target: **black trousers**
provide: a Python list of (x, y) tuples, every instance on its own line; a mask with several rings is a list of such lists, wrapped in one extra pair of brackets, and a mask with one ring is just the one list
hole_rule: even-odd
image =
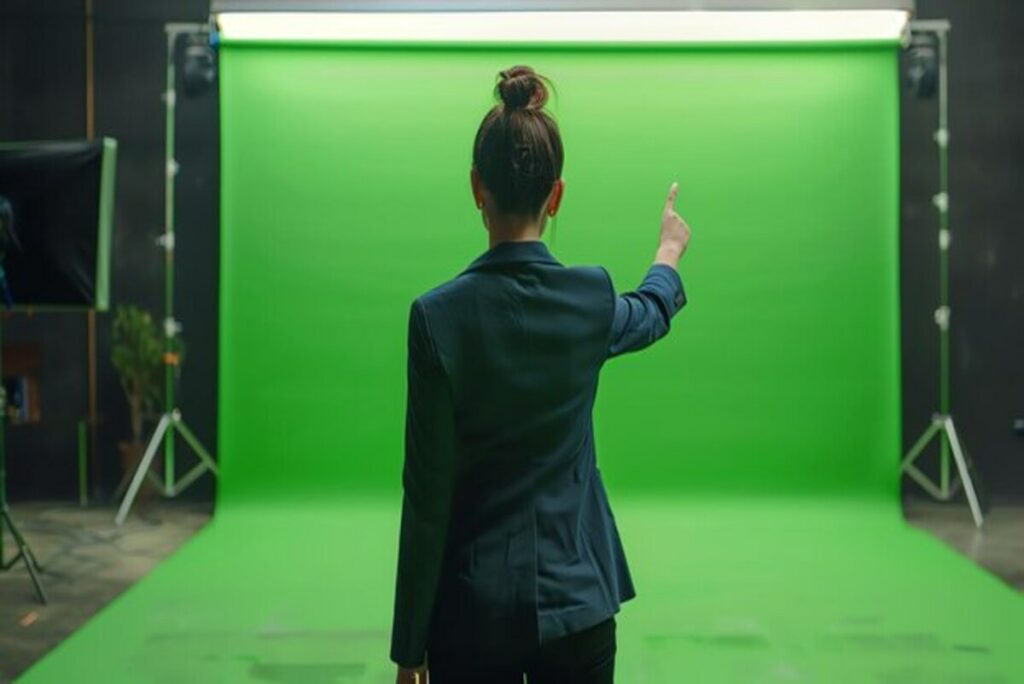
[(544, 644), (531, 653), (525, 654), (519, 664), (495, 666), (480, 662), (475, 654), (462, 652), (455, 648), (433, 651), (429, 657), (429, 684), (523, 684), (524, 680), (529, 684), (613, 684), (614, 661), (616, 650), (616, 623), (613, 617), (597, 625)]

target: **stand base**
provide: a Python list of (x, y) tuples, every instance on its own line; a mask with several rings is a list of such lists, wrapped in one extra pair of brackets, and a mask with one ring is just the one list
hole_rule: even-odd
[[(947, 414), (936, 414), (932, 423), (924, 432), (907, 454), (902, 462), (901, 469), (935, 499), (942, 501), (949, 501), (954, 497), (962, 483), (976, 527), (981, 528), (983, 524), (983, 517), (980, 505), (961, 445), (951, 416)], [(960, 478), (953, 485), (940, 487), (913, 464), (933, 438), (945, 441), (953, 455)]]
[[(216, 476), (219, 472), (212, 457), (183, 421), (181, 411), (176, 409), (162, 416), (138, 465), (126, 495), (114, 520), (118, 526), (123, 524), (141, 486), (144, 476), (154, 480), (165, 497), (170, 498), (176, 497), (202, 475), (205, 471), (210, 471)], [(200, 459), (200, 462), (181, 478), (176, 485), (163, 482), (149, 470), (167, 430), (177, 430)]]
[(18, 552), (7, 562), (0, 556), (0, 569), (6, 571), (13, 567), (19, 560), (23, 561), (34, 585), (39, 602), (45, 605), (49, 602), (38, 574), (42, 570), (29, 546), (15, 524), (8, 507), (4, 504), (0, 510), (0, 536), (5, 526), (9, 529), (18, 548)]

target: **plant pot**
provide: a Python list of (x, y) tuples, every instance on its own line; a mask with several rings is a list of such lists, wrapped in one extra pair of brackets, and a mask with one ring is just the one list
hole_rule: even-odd
[[(144, 454), (146, 445), (140, 442), (130, 441), (132, 442), (122, 441), (117, 444), (122, 472), (122, 477), (114, 495), (115, 501), (119, 502), (126, 492)], [(147, 502), (151, 497), (154, 490), (154, 485), (148, 478), (144, 478), (136, 499), (136, 503)], [(151, 464), (151, 469), (160, 460), (158, 455)]]

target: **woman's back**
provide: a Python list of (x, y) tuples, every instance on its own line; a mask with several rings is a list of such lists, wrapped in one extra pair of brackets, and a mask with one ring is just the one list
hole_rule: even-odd
[(626, 596), (609, 596), (607, 588), (629, 578), (620, 547), (605, 534), (595, 541), (604, 567), (622, 570), (604, 578), (588, 555), (580, 525), (585, 517), (603, 529), (604, 497), (586, 496), (594, 465), (591, 414), (599, 369), (607, 356), (615, 299), (607, 274), (599, 268), (567, 268), (559, 264), (540, 241), (501, 243), (472, 264), (464, 274), (418, 299), (449, 386), (452, 404), (455, 480), (435, 629), (447, 635), (457, 632), (485, 647), (489, 643), (499, 650), (513, 637), (535, 643), (587, 626), (612, 613)]
[[(574, 463), (587, 429), (599, 368), (606, 357), (614, 307), (613, 293), (605, 271), (597, 268), (566, 268), (559, 264), (540, 241), (502, 243), (473, 263), (465, 273), (420, 299), (428, 321), (439, 316), (444, 323), (430, 328), (452, 392), (458, 462), (457, 501), (473, 519), (455, 516), (453, 523), (472, 536), (474, 527), (486, 527), (494, 523), (488, 501), (496, 498), (498, 491), (519, 486), (535, 491)], [(501, 516), (500, 505), (492, 514)]]

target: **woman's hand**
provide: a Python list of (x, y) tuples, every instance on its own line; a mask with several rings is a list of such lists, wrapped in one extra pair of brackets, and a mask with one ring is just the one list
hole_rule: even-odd
[(667, 200), (662, 214), (660, 240), (658, 250), (656, 254), (655, 263), (661, 263), (676, 268), (679, 260), (686, 251), (690, 238), (691, 231), (687, 224), (675, 210), (675, 202), (678, 190), (678, 182), (673, 182), (670, 188)]
[(396, 679), (396, 684), (427, 684), (428, 680), (427, 675), (427, 669), (425, 665), (414, 669), (399, 667)]

